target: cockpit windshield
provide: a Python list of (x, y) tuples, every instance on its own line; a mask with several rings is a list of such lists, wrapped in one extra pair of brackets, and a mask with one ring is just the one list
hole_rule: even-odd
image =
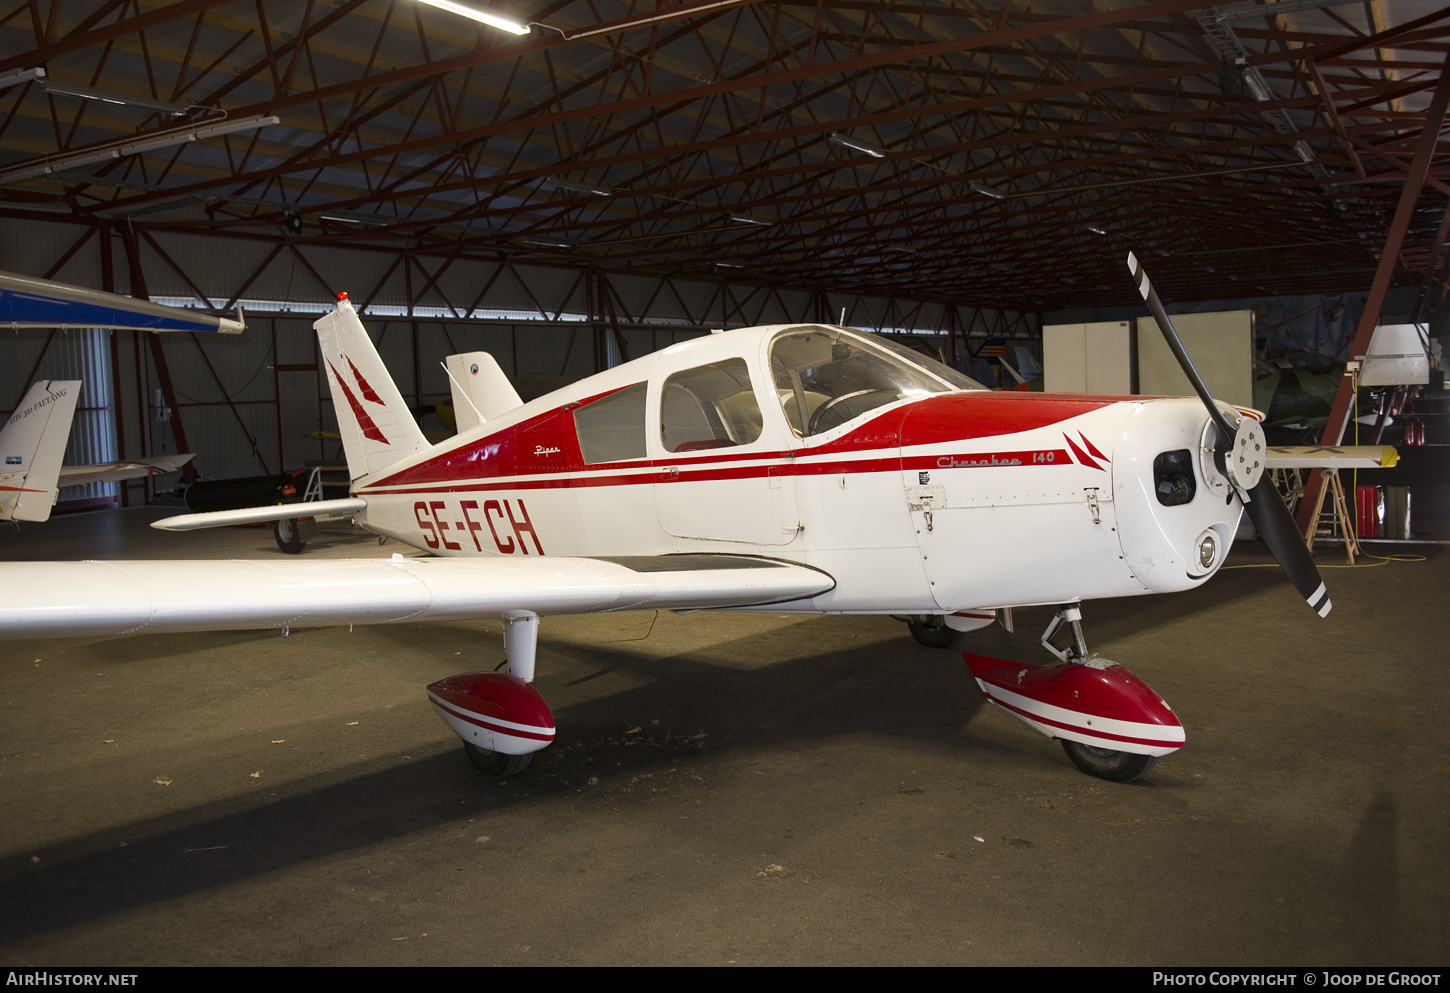
[(817, 326), (793, 329), (778, 335), (771, 345), (770, 362), (776, 390), (792, 429), (798, 437), (823, 433), (877, 407), (916, 395), (986, 389), (981, 384), (937, 361), (891, 341), (870, 334)]

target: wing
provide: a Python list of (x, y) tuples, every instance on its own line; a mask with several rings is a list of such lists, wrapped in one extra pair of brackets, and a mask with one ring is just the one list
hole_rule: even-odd
[(0, 609), (0, 632), (13, 637), (277, 628), (486, 618), (524, 609), (541, 615), (636, 609), (695, 609), (754, 606), (805, 599), (830, 590), (836, 584), (827, 574), (806, 566), (756, 556), (689, 554), (608, 559), (552, 557), (517, 559), (392, 558), (355, 560), (42, 562), (0, 563), (0, 587), (7, 591)]
[(173, 331), (239, 333), (244, 330), (244, 322), (125, 296), (12, 273), (0, 272), (0, 327), (67, 327)]
[(1350, 469), (1357, 468), (1388, 468), (1396, 465), (1399, 455), (1393, 446), (1270, 446), (1265, 465), (1271, 469), (1302, 468)]

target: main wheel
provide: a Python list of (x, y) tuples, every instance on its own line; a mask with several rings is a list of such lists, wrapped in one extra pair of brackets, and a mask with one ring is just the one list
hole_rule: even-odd
[(532, 754), (509, 755), (480, 748), (468, 742), (464, 742), (464, 750), (471, 764), (477, 769), (490, 775), (503, 776), (511, 776), (523, 772), (529, 765)]
[(306, 542), (301, 539), (299, 521), (295, 519), (282, 519), (274, 522), (274, 537), (277, 545), (281, 551), (287, 554), (299, 554), (304, 550)]
[(949, 627), (940, 615), (922, 615), (908, 619), (908, 628), (914, 639), (923, 646), (938, 649), (953, 649), (959, 646), (966, 635)]
[(1078, 768), (1089, 775), (1116, 782), (1130, 782), (1147, 773), (1156, 764), (1157, 756), (1112, 750), (1086, 744), (1064, 738), (1060, 740), (1068, 756)]

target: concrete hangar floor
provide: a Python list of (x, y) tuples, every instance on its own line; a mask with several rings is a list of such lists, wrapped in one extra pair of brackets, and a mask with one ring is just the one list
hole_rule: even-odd
[[(1230, 569), (1193, 594), (1088, 603), (1084, 613), (1091, 647), (1133, 668), (1178, 710), (1189, 742), (1134, 785), (1115, 785), (1081, 775), (1057, 745), (984, 703), (957, 654), (921, 648), (890, 618), (803, 618), (769, 614), (628, 614), (543, 620), (537, 682), (559, 721), (559, 737), (522, 776), (498, 781), (474, 771), (422, 691), (441, 675), (497, 665), (503, 655), (498, 622), (347, 629), (9, 642), (0, 677), (0, 959), (6, 966), (192, 964), (994, 964), (1443, 964), (1450, 955), (1450, 863), (1444, 856), (1450, 765), (1447, 724), (1450, 554), (1430, 548), (1425, 561), (1326, 572), (1336, 609), (1323, 623), (1270, 568)], [(172, 536), (143, 527), (165, 510), (135, 509), (67, 517), (0, 536), (0, 554), (10, 559), (269, 557), (280, 554), (261, 527)], [(1048, 610), (1018, 610), (1016, 636), (994, 627), (974, 637), (973, 650), (1036, 663)], [(387, 555), (396, 549), (347, 532), (309, 547), (308, 555)], [(1234, 551), (1233, 566), (1270, 561), (1253, 542)]]

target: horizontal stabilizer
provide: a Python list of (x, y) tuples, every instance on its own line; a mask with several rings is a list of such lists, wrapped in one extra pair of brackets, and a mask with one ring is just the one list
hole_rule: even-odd
[(246, 327), (241, 321), (140, 300), (128, 296), (64, 284), (40, 278), (0, 272), (0, 327), (95, 328), (114, 330), (175, 331), (241, 333)]
[(84, 485), (100, 482), (112, 482), (165, 474), (178, 471), (194, 457), (191, 453), (170, 456), (162, 456), (133, 460), (75, 466), (61, 466), (58, 484), (62, 487)]
[(830, 590), (835, 581), (814, 568), (752, 556), (687, 555), (643, 557), (614, 561), (587, 558), (471, 559), (410, 558), (334, 560), (57, 562), (0, 563), (0, 587), (8, 592), (0, 604), (0, 632), (11, 637), (280, 628), (486, 618), (526, 609), (542, 615), (637, 609), (695, 609), (763, 605), (807, 598)]
[(171, 531), (186, 531), (217, 527), (315, 517), (353, 514), (366, 509), (367, 501), (362, 498), (340, 498), (341, 499), (304, 502), (173, 516), (152, 522), (151, 527)]

